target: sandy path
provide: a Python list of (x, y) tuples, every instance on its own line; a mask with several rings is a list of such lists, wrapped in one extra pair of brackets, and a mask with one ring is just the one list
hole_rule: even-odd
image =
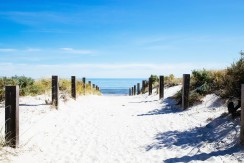
[[(57, 111), (46, 105), (41, 105), (46, 97), (26, 97), (21, 99), (20, 103), (25, 104), (20, 107), (20, 139), (21, 145), (17, 157), (11, 157), (12, 162), (78, 162), (91, 163), (96, 162), (103, 163), (118, 162), (129, 163), (134, 162), (138, 163), (145, 162), (174, 162), (174, 158), (182, 158), (196, 154), (200, 151), (198, 145), (202, 145), (200, 152), (211, 152), (211, 148), (206, 145), (204, 146), (200, 143), (193, 145), (187, 142), (192, 142), (192, 137), (182, 139), (182, 142), (175, 145), (171, 142), (175, 142), (177, 133), (186, 130), (190, 130), (197, 126), (203, 126), (207, 124), (207, 118), (214, 118), (224, 112), (223, 108), (210, 109), (207, 102), (203, 106), (188, 111), (182, 112), (175, 108), (171, 107), (172, 101), (166, 98), (171, 96), (181, 88), (179, 86), (165, 90), (165, 101), (158, 100), (158, 95), (148, 96), (144, 95), (132, 97), (127, 96), (95, 96), (79, 97), (76, 101), (72, 100), (60, 103), (60, 109)], [(223, 162), (221, 157), (212, 157), (209, 161)], [(170, 135), (164, 139), (164, 134), (172, 131), (177, 131), (175, 135)], [(195, 136), (194, 132), (190, 134), (187, 132), (181, 136)], [(227, 158), (233, 159), (228, 154)], [(201, 138), (195, 140), (200, 142)], [(203, 111), (200, 115), (198, 111)]]
[(21, 149), (18, 157), (12, 158), (14, 162), (33, 161), (44, 162), (94, 162), (143, 162), (158, 161), (158, 157), (153, 158), (145, 153), (145, 145), (150, 142), (155, 133), (160, 127), (156, 119), (149, 117), (145, 119), (141, 116), (136, 116), (159, 106), (161, 104), (153, 102), (157, 99), (151, 99), (143, 96), (135, 97), (109, 96), (97, 96), (79, 97), (76, 101), (72, 100), (65, 103), (61, 102), (59, 111), (50, 109), (50, 106), (42, 105), (43, 101), (42, 95), (40, 98), (34, 97), (22, 98), (20, 102), (22, 105), (20, 108), (20, 135)]

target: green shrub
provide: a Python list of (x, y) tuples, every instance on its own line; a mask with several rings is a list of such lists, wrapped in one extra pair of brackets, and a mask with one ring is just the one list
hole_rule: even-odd
[(204, 84), (210, 84), (212, 81), (213, 77), (211, 73), (211, 71), (207, 71), (204, 69), (202, 70), (194, 70), (192, 71), (191, 86), (194, 88), (196, 88), (203, 85)]
[(152, 83), (153, 85), (159, 82), (159, 79), (157, 75), (151, 75), (150, 77), (152, 81)]
[[(193, 70), (192, 72), (190, 85), (189, 102), (189, 106), (191, 106), (202, 101), (200, 100), (206, 95), (212, 93), (214, 93), (218, 95), (221, 95), (225, 86), (224, 82), (225, 80), (226, 75), (226, 71), (224, 70), (218, 70), (212, 71), (213, 70), (208, 70), (202, 69), (204, 70)], [(182, 96), (181, 89), (181, 91), (177, 93), (174, 97), (175, 99), (179, 101), (180, 104)]]
[(244, 63), (243, 59), (240, 59), (240, 60), (235, 63), (234, 63), (229, 67), (227, 68), (224, 85), (225, 85), (223, 93), (223, 97), (234, 97), (241, 98), (241, 84), (243, 84), (244, 82)]

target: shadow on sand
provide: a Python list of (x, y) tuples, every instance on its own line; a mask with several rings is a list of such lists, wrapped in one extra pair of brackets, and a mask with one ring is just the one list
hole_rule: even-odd
[(167, 98), (161, 101), (163, 102), (160, 102), (166, 104), (162, 107), (164, 108), (158, 109), (157, 109), (150, 111), (146, 113), (137, 115), (138, 116), (144, 116), (157, 115), (164, 114), (175, 113), (183, 111), (177, 106), (176, 107), (177, 102), (173, 99), (169, 97)]
[[(171, 158), (164, 160), (165, 163), (169, 163), (182, 162), (188, 162), (196, 160), (204, 161), (210, 158), (211, 157), (215, 157), (227, 155), (231, 155), (238, 152), (243, 149), (240, 145), (237, 145), (233, 146), (224, 150), (212, 151), (214, 152), (206, 153), (202, 153), (191, 156), (185, 156), (177, 158)], [(241, 162), (241, 157), (240, 160)]]
[(233, 120), (228, 116), (220, 116), (213, 120), (205, 126), (201, 127), (197, 127), (189, 130), (183, 131), (170, 131), (162, 133), (158, 133), (155, 137), (156, 142), (152, 144), (145, 147), (146, 151), (154, 150), (158, 150), (163, 148), (167, 148), (171, 149), (174, 146), (179, 146), (185, 148), (190, 146), (199, 148), (203, 147), (207, 144), (213, 143), (214, 147), (217, 149), (222, 149), (224, 150), (213, 151), (209, 153), (198, 153), (192, 156), (187, 155), (179, 158), (170, 158), (163, 161), (167, 163), (176, 162), (188, 162), (194, 160), (205, 160), (213, 156), (219, 156), (228, 154), (232, 154), (240, 151), (242, 146), (237, 145), (239, 141), (239, 134), (238, 129), (239, 125), (239, 119)]

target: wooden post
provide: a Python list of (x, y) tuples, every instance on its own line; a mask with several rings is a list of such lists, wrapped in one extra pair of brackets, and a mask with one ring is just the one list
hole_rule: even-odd
[(59, 89), (58, 80), (58, 76), (52, 76), (52, 105), (54, 105), (58, 110), (58, 95)]
[(149, 95), (152, 95), (152, 78), (150, 76), (149, 81)]
[(84, 92), (84, 96), (86, 93), (86, 78), (84, 76), (82, 79)]
[(90, 87), (91, 88), (92, 88), (92, 84), (91, 81), (88, 81), (88, 83)]
[(98, 90), (98, 86), (96, 86), (96, 90)]
[(93, 88), (95, 89), (95, 84), (93, 84)]
[(184, 110), (188, 108), (189, 106), (189, 95), (190, 89), (189, 91), (190, 87), (190, 74), (183, 74), (183, 81), (182, 96), (182, 107)]
[(144, 85), (144, 80), (142, 80), (142, 81), (141, 93), (143, 93)]
[(141, 92), (144, 93), (145, 91), (146, 85), (146, 81), (144, 79), (142, 82), (142, 87)]
[(244, 84), (242, 84), (241, 87), (241, 119), (240, 134), (240, 142), (243, 146), (244, 144)]
[(131, 96), (131, 88), (129, 88), (129, 96)]
[(164, 97), (164, 76), (160, 76), (160, 80), (159, 89), (159, 99), (165, 98)]
[(76, 77), (75, 76), (71, 76), (71, 92), (72, 98), (76, 99)]
[(6, 142), (10, 147), (17, 148), (19, 144), (19, 86), (6, 86), (5, 89), (5, 140)]
[(134, 85), (134, 95), (136, 95), (136, 85)]
[(137, 83), (137, 95), (141, 94), (140, 93), (140, 83)]
[(132, 92), (132, 96), (134, 96), (134, 87), (131, 88)]

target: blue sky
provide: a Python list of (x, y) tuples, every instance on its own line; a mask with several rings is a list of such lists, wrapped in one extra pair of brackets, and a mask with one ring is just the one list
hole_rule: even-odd
[(38, 0), (34, 1), (26, 0), (0, 0), (0, 76), (23, 75), (39, 78), (56, 74), (66, 78), (72, 75), (91, 77), (140, 78), (147, 77), (151, 74), (163, 75), (174, 74), (179, 77), (184, 73), (189, 73), (194, 69), (223, 69), (239, 58), (239, 53), (244, 47), (244, 20), (244, 1), (240, 0), (68, 0)]

